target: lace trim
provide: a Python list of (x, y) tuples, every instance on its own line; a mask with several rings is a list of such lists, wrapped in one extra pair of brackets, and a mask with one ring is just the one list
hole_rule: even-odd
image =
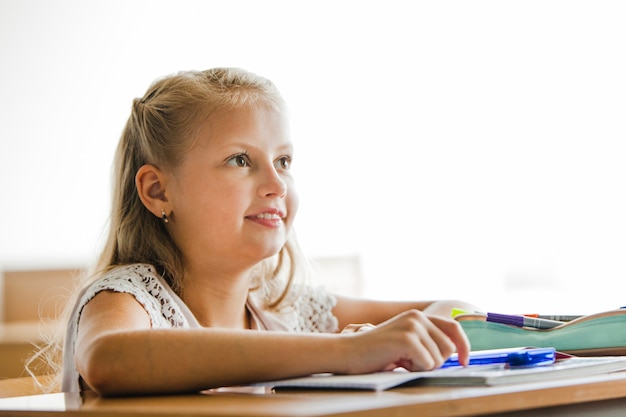
[(83, 295), (80, 301), (81, 308), (98, 293), (105, 290), (132, 294), (150, 316), (152, 328), (188, 327), (187, 321), (174, 300), (159, 281), (154, 267), (144, 264), (133, 264), (114, 269), (91, 285)]
[(334, 333), (338, 331), (338, 321), (332, 311), (337, 302), (336, 298), (322, 287), (303, 287), (299, 296), (291, 307), (284, 308), (275, 314), (279, 320), (284, 322), (288, 330), (292, 332), (327, 333)]
[[(80, 389), (80, 376), (74, 364), (74, 354), (79, 321), (84, 306), (101, 291), (108, 290), (132, 294), (150, 316), (152, 328), (191, 327), (183, 313), (182, 308), (161, 282), (153, 266), (145, 264), (134, 264), (116, 268), (87, 287), (81, 295), (75, 307), (67, 329), (63, 363), (63, 390), (74, 392)], [(262, 309), (261, 314), (273, 317), (280, 327), (292, 332), (318, 332), (333, 333), (338, 331), (338, 321), (331, 311), (337, 302), (336, 298), (322, 287), (304, 287), (293, 305), (278, 312), (272, 312)]]
[[(158, 328), (175, 327), (190, 327), (182, 312), (181, 308), (160, 282), (153, 266), (145, 264), (135, 264), (116, 268), (90, 286), (79, 301), (80, 309), (100, 291), (107, 290), (132, 294), (145, 309), (150, 316), (152, 327)], [(289, 331), (298, 332), (336, 332), (338, 328), (338, 322), (332, 311), (337, 302), (336, 298), (322, 287), (304, 287), (292, 307), (280, 310), (276, 315), (280, 320), (284, 321)], [(76, 324), (80, 318), (76, 317)]]

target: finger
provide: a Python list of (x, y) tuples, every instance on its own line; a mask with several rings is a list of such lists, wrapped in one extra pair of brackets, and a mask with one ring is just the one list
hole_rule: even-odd
[(429, 321), (418, 331), (419, 345), (417, 346), (420, 363), (418, 363), (423, 370), (430, 370), (438, 367), (442, 365), (444, 360), (444, 353), (441, 351), (446, 349), (441, 347), (449, 342), (445, 334), (441, 331)]
[[(464, 361), (469, 351), (469, 343), (459, 324), (453, 320), (436, 316), (432, 317), (422, 314), (416, 315), (421, 325), (416, 328), (418, 338), (424, 350), (418, 353), (420, 362), (418, 364), (426, 369), (431, 369), (440, 367), (449, 356), (458, 349), (454, 347), (459, 344), (460, 359)], [(432, 360), (425, 360), (428, 356)]]
[(341, 333), (353, 333), (357, 331), (359, 326), (360, 325), (354, 324), (349, 324), (341, 330)]
[(406, 312), (407, 323), (410, 327), (406, 328), (409, 334), (408, 347), (407, 355), (396, 361), (396, 364), (411, 370), (430, 370), (442, 365), (445, 359), (445, 356), (451, 354), (454, 348), (452, 343), (449, 339), (427, 316), (420, 312), (415, 310)]
[(469, 340), (466, 335), (461, 326), (457, 321), (448, 319), (434, 317), (432, 318), (433, 322), (446, 336), (453, 343), (456, 348), (456, 352), (458, 353), (459, 361), (462, 365), (466, 366), (469, 361), (469, 355), (471, 348)]
[(377, 326), (375, 326), (369, 323), (364, 323), (366, 324), (350, 324), (345, 327), (341, 332), (342, 333), (353, 333), (371, 330)]
[(357, 332), (368, 331), (372, 330), (373, 329), (377, 327), (369, 323), (367, 323), (361, 326), (357, 329)]

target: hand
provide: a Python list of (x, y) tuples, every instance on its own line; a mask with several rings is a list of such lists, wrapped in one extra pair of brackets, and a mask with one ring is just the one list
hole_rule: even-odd
[(347, 373), (366, 373), (393, 369), (397, 367), (402, 367), (410, 371), (420, 371), (434, 369), (442, 365), (445, 360), (457, 350), (461, 364), (467, 364), (470, 347), (469, 342), (458, 322), (451, 319), (435, 316), (430, 316), (418, 310), (408, 310), (375, 327), (371, 326), (368, 331), (358, 331), (363, 325), (348, 326), (342, 332), (351, 342), (348, 364), (349, 368)]
[(364, 331), (368, 331), (373, 329), (377, 327), (372, 324), (368, 323), (363, 323), (365, 324), (351, 324), (345, 327), (341, 332), (342, 334), (351, 333), (355, 333)]

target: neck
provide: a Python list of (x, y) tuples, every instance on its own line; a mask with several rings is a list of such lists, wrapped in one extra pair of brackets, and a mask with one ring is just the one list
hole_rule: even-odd
[(185, 274), (181, 298), (192, 312), (200, 324), (205, 327), (236, 328), (250, 328), (250, 318), (246, 308), (246, 303), (250, 286), (250, 273), (233, 276), (205, 272), (201, 275), (195, 274)]

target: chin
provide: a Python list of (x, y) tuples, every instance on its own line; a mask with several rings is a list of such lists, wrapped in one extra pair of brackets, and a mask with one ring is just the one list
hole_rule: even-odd
[(279, 252), (286, 244), (286, 240), (282, 239), (270, 239), (266, 240), (258, 240), (251, 245), (253, 246), (248, 246), (247, 254), (251, 257), (260, 262), (269, 258), (276, 256)]
[(266, 252), (262, 255), (261, 260), (265, 260), (266, 259), (271, 258), (277, 255), (282, 247), (280, 247), (276, 249), (271, 251)]
[(270, 258), (276, 256), (284, 246), (284, 243), (280, 244), (266, 245), (260, 252), (259, 254), (262, 260)]

